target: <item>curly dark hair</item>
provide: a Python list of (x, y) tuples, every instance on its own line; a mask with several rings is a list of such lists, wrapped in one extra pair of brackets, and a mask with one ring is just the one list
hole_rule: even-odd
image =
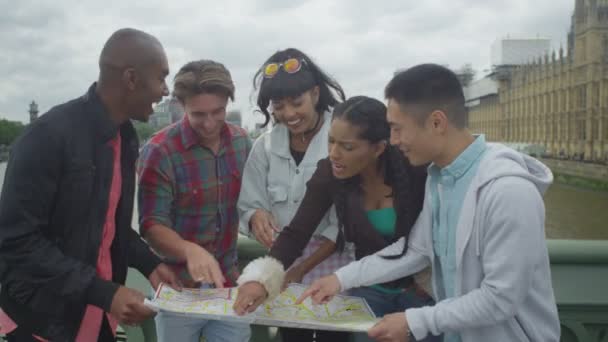
[[(345, 99), (344, 91), (337, 81), (331, 77), (322, 70), (305, 54), (299, 50), (294, 48), (290, 48), (276, 52), (267, 59), (256, 73), (253, 80), (253, 84), (254, 94), (257, 90), (257, 101), (258, 111), (265, 115), (264, 127), (270, 122), (271, 114), (267, 111), (271, 100), (277, 100), (292, 97), (296, 97), (311, 89), (315, 86), (319, 86), (319, 100), (315, 109), (317, 113), (322, 114), (330, 108), (335, 106), (339, 102)], [(295, 58), (303, 62), (301, 70), (293, 74), (289, 74), (281, 70), (272, 78), (264, 78), (264, 67), (270, 63), (281, 63), (290, 58)]]
[[(406, 242), (402, 251), (399, 255), (382, 256), (388, 259), (395, 259), (404, 255), (407, 251), (407, 241), (410, 230), (417, 218), (418, 214), (414, 208), (414, 196), (410, 196), (412, 192), (411, 171), (412, 167), (409, 162), (397, 148), (389, 144), (378, 160), (378, 168), (383, 171), (385, 184), (391, 187), (394, 206), (397, 215), (396, 227), (404, 227)], [(335, 107), (332, 120), (339, 118), (345, 120), (354, 126), (359, 127), (359, 137), (372, 143), (378, 143), (382, 141), (388, 142), (390, 138), (390, 128), (386, 115), (386, 106), (381, 102), (375, 99), (363, 96), (354, 96)], [(350, 225), (346, 204), (348, 195), (354, 192), (361, 192), (361, 178), (357, 175), (341, 181), (338, 192), (334, 200), (339, 226), (337, 245), (338, 250), (342, 251), (344, 247), (344, 224)], [(394, 236), (392, 240), (397, 241), (402, 236)]]

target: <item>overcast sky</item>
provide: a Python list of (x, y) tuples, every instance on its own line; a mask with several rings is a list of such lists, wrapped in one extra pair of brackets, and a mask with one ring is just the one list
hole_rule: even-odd
[(397, 0), (322, 0), (300, 1), (274, 0), (207, 1), (203, 0), (157, 1), (130, 1), (108, 0), (101, 2), (75, 0), (45, 1), (22, 0), (16, 1), (0, 0), (0, 118), (28, 122), (28, 104), (33, 99), (39, 103), (41, 114), (53, 106), (83, 94), (98, 75), (97, 59), (102, 46), (112, 32), (123, 27), (135, 27), (157, 36), (166, 49), (171, 69), (170, 82), (177, 68), (189, 61), (204, 58), (223, 62), (231, 71), (237, 87), (236, 100), (230, 108), (242, 110), (245, 125), (252, 127), (255, 120), (250, 99), (252, 76), (264, 60), (277, 50), (292, 46), (301, 49), (341, 83), (348, 96), (361, 94), (382, 98), (382, 90), (396, 69), (426, 62), (445, 64), (455, 69), (470, 62), (481, 77), (490, 64), (490, 47), (496, 39), (505, 37), (522, 38), (546, 37), (551, 39), (554, 47), (565, 44), (575, 0), (433, 0), (419, 1)]

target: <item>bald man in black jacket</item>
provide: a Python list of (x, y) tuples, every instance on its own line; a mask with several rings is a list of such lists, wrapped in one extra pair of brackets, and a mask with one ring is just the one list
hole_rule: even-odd
[(132, 29), (121, 29), (113, 34), (105, 44), (99, 60), (100, 71), (98, 81), (92, 84), (85, 95), (53, 108), (28, 127), (13, 145), (0, 198), (0, 322), (0, 332), (8, 333), (9, 341), (33, 341), (35, 337), (53, 341), (113, 341), (117, 323), (133, 325), (153, 316), (153, 312), (143, 305), (144, 294), (124, 286), (128, 267), (134, 267), (147, 277), (155, 288), (163, 281), (179, 289), (178, 279), (148, 247), (131, 227), (135, 181), (134, 165), (138, 155), (138, 140), (130, 119), (146, 121), (153, 111), (151, 106), (169, 93), (164, 79), (169, 74), (167, 59), (162, 46), (156, 38), (144, 32)]

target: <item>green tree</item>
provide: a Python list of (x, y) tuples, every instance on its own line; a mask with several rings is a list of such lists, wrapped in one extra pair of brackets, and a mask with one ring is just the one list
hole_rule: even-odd
[(4, 119), (0, 119), (0, 145), (11, 145), (12, 143), (23, 130), (24, 126), (21, 122), (15, 121), (11, 121)]
[(140, 142), (143, 142), (149, 139), (156, 131), (149, 123), (145, 123), (137, 121), (133, 121), (133, 124), (139, 138)]

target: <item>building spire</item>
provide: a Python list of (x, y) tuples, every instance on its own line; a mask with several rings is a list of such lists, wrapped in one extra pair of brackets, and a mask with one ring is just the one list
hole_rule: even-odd
[(38, 117), (38, 105), (33, 99), (29, 106), (30, 122), (31, 123), (37, 119)]

